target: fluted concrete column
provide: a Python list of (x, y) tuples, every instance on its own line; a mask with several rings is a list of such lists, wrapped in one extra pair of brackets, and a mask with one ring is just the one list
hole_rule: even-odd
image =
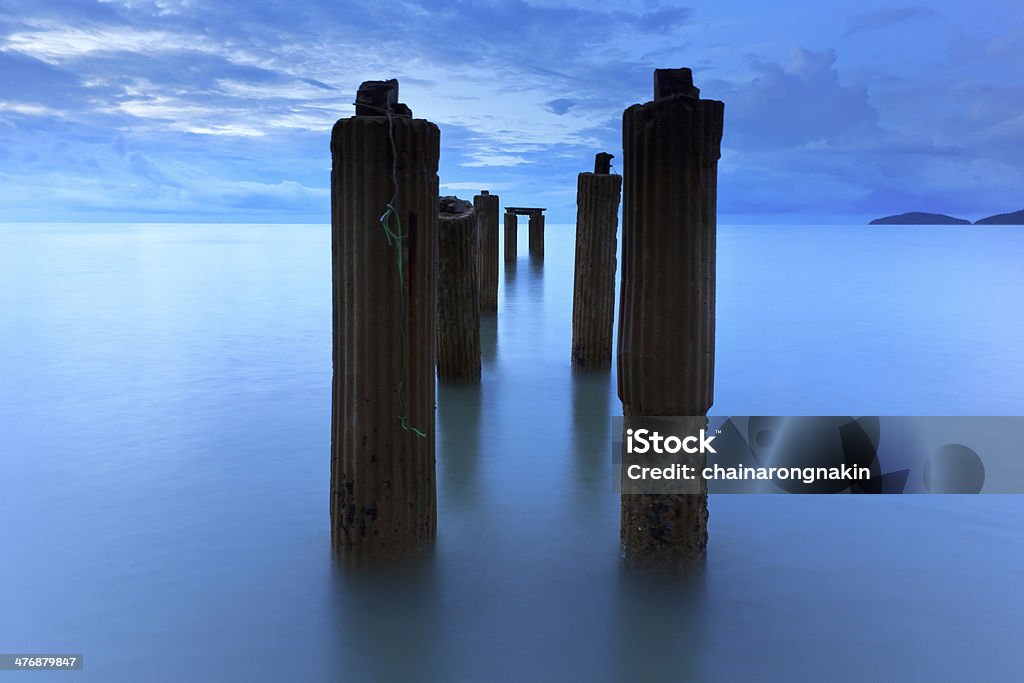
[(618, 212), (622, 180), (621, 176), (607, 174), (609, 154), (597, 154), (595, 173), (579, 173), (578, 180), (575, 265), (572, 326), (572, 366), (579, 368), (597, 368), (609, 366), (611, 361), (613, 331)]
[[(357, 110), (393, 115), (359, 115), (337, 121), (332, 132), (333, 377), (330, 509), (333, 546), (349, 559), (387, 559), (412, 555), (428, 547), (435, 536), (436, 516), (434, 411), (439, 129), (431, 122), (393, 113), (409, 110), (397, 102), (397, 82), (383, 82), (387, 96), (377, 100), (357, 98)], [(393, 197), (395, 213), (388, 223), (395, 236), (389, 240), (380, 219)]]
[[(654, 101), (629, 107), (623, 115), (623, 254), (618, 345), (618, 386), (624, 416), (705, 416), (713, 402), (715, 192), (724, 110), (723, 102), (700, 100), (688, 69), (656, 71)], [(707, 495), (622, 495), (621, 546), (627, 563), (634, 566), (681, 565), (704, 557), (707, 541)]]
[(479, 245), (479, 265), (480, 305), (482, 311), (489, 312), (496, 311), (498, 304), (498, 241), (499, 197), (483, 190), (473, 201), (477, 219), (477, 229)]
[(517, 258), (517, 242), (518, 218), (516, 214), (507, 210), (504, 219), (504, 261), (514, 263)]
[(472, 380), (481, 378), (480, 326), (480, 303), (478, 277), (479, 260), (478, 256), (477, 217), (472, 204), (455, 197), (442, 197), (440, 202), (438, 288), (437, 353), (438, 378), (444, 381)]
[(528, 230), (529, 240), (529, 252), (531, 256), (544, 257), (544, 226), (545, 218), (543, 214), (539, 212), (534, 212), (529, 214)]

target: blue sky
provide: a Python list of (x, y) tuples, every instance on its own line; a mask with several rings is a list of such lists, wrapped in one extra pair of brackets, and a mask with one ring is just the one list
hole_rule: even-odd
[(858, 220), (908, 210), (933, 210), (971, 218), (1024, 208), (1024, 8), (1018, 0), (912, 5), (814, 1), (742, 2), (730, 0), (684, 5), (643, 0), (613, 4), (543, 0), (507, 2), (240, 2), (228, 0), (0, 0), (0, 221), (218, 221), (315, 222), (328, 220), (329, 131), (336, 118), (351, 115), (355, 89), (362, 80), (398, 77), (403, 101), (442, 127), (441, 192), (466, 196), (488, 187), (508, 204), (548, 206), (552, 223), (574, 221), (576, 172), (589, 169), (597, 150), (620, 155), (622, 109), (650, 98), (653, 67), (692, 66), (703, 96), (726, 101), (726, 129), (720, 172), (719, 211), (724, 221), (795, 222)]

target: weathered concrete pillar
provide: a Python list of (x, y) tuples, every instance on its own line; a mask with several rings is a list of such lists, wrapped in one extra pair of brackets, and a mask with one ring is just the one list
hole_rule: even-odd
[[(723, 102), (700, 99), (689, 69), (655, 71), (655, 100), (628, 108), (623, 115), (623, 254), (618, 346), (618, 386), (624, 416), (705, 416), (713, 402), (715, 190), (724, 112)], [(621, 546), (627, 564), (634, 566), (679, 566), (704, 557), (707, 541), (707, 492), (698, 495), (622, 495)]]
[(498, 310), (498, 240), (499, 198), (483, 189), (480, 194), (475, 196), (473, 203), (477, 219), (477, 228), (479, 243), (479, 277), (481, 310), (489, 312)]
[(529, 214), (528, 230), (529, 238), (529, 252), (531, 256), (544, 257), (544, 224), (545, 218), (542, 212), (533, 212)]
[(333, 380), (332, 391), (332, 445), (330, 503), (332, 544), (350, 560), (398, 558), (415, 554), (430, 546), (436, 531), (436, 510), (434, 413), (439, 131), (436, 124), (412, 117), (406, 106), (397, 104), (397, 81), (369, 83), (384, 94), (375, 100), (361, 87), (355, 117), (338, 120), (332, 131)]
[(517, 258), (517, 243), (518, 217), (514, 212), (506, 211), (504, 219), (504, 261), (514, 263)]
[(578, 177), (575, 266), (573, 308), (572, 365), (578, 368), (596, 368), (610, 366), (612, 352), (618, 215), (622, 177), (608, 174), (610, 154), (599, 153), (595, 159), (595, 173), (580, 173)]
[(473, 205), (456, 197), (441, 197), (440, 202), (439, 237), (437, 348), (437, 366), (439, 380), (450, 381), (479, 379), (481, 374), (480, 320), (480, 303), (478, 277), (479, 260), (478, 255), (477, 220)]

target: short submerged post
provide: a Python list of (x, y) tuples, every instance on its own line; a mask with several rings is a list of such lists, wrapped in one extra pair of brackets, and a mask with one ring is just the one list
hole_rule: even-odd
[(504, 221), (504, 261), (507, 263), (514, 263), (517, 258), (517, 243), (518, 217), (516, 213), (510, 210), (506, 210)]
[(529, 213), (528, 229), (529, 241), (529, 252), (531, 256), (543, 258), (544, 254), (544, 229), (545, 217), (541, 210), (534, 210)]
[(622, 179), (620, 175), (609, 175), (611, 154), (599, 153), (595, 158), (595, 173), (579, 173), (578, 181), (575, 265), (572, 328), (572, 366), (578, 368), (598, 368), (610, 366), (612, 347), (613, 331), (618, 212)]
[(479, 269), (480, 303), (481, 310), (487, 312), (497, 311), (498, 302), (498, 238), (499, 198), (483, 189), (480, 194), (474, 197), (473, 205), (476, 213), (479, 248)]
[(441, 197), (440, 201), (439, 230), (437, 349), (437, 367), (439, 379), (443, 381), (473, 380), (481, 377), (480, 316), (478, 273), (477, 217), (472, 204), (456, 197)]
[(330, 507), (332, 545), (351, 561), (400, 558), (420, 553), (432, 544), (436, 528), (435, 441), (434, 429), (436, 284), (439, 128), (427, 120), (412, 118), (408, 107), (398, 102), (398, 82), (393, 80), (363, 83), (357, 96), (355, 116), (338, 120), (332, 131), (333, 374)]
[[(655, 101), (629, 107), (623, 114), (623, 254), (618, 345), (618, 386), (624, 416), (693, 416), (704, 425), (713, 400), (714, 302), (717, 163), (720, 156), (724, 103), (700, 99), (689, 69), (655, 70)], [(626, 564), (638, 567), (682, 567), (705, 557), (707, 542), (707, 486), (698, 494), (622, 494), (621, 541)]]

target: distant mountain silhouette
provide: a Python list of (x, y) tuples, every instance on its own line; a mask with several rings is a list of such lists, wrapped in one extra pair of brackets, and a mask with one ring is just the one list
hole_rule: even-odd
[(1014, 212), (999, 214), (978, 220), (975, 224), (982, 225), (1024, 225), (1024, 210), (1020, 210)]
[(941, 214), (928, 213), (922, 212), (911, 212), (880, 218), (870, 221), (869, 225), (971, 225), (970, 221), (965, 220)]

